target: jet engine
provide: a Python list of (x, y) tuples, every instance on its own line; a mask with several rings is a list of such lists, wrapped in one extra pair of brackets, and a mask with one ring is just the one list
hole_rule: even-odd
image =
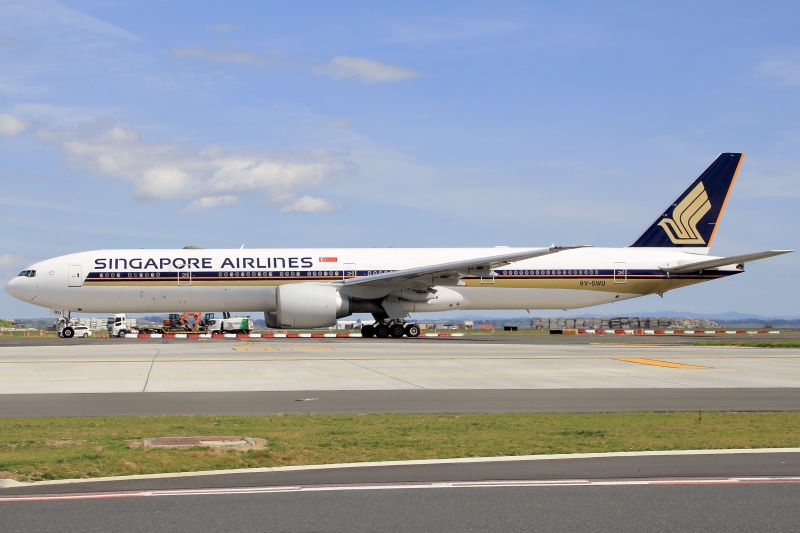
[(267, 325), (274, 328), (287, 328), (294, 329), (323, 327), (335, 325), (337, 319), (351, 314), (349, 298), (343, 298), (337, 289), (333, 286), (310, 283), (298, 283), (279, 286), (276, 291), (276, 312), (264, 313)]

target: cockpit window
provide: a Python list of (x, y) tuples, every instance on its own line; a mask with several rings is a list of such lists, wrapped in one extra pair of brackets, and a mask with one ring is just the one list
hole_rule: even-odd
[(31, 278), (36, 276), (36, 270), (25, 270), (21, 272), (20, 272), (19, 276), (27, 277)]

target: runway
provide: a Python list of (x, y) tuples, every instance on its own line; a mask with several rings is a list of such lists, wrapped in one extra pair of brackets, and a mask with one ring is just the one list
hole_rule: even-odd
[(428, 340), (404, 342), (370, 339), (310, 339), (218, 340), (202, 342), (120, 342), (116, 339), (97, 339), (93, 342), (19, 343), (0, 345), (0, 417), (192, 414), (357, 413), (386, 412), (572, 412), (721, 410), (792, 411), (800, 404), (800, 350), (628, 342), (578, 343), (569, 338), (528, 337), (526, 342)]
[[(531, 337), (503, 340), (495, 338), (394, 341), (350, 339), (291, 339), (187, 341), (92, 339), (70, 342), (35, 341), (0, 343), (0, 417), (195, 414), (513, 412), (686, 411), (796, 411), (800, 401), (800, 350), (689, 346), (685, 340), (663, 341), (624, 339), (594, 343), (584, 339)], [(48, 531), (69, 529), (135, 531), (166, 527), (210, 532), (230, 528), (345, 531), (403, 530), (568, 531), (599, 528), (620, 530), (699, 529), (710, 531), (789, 529), (798, 521), (796, 501), (800, 483), (800, 455), (797, 450), (743, 451), (733, 452), (680, 452), (578, 457), (473, 459), (456, 461), (255, 470), (224, 473), (134, 478), (0, 488), (0, 505), (7, 527)]]

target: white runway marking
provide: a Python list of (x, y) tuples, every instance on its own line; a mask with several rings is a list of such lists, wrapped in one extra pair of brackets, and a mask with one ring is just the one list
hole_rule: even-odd
[(696, 485), (795, 484), (800, 483), (800, 476), (782, 476), (778, 477), (691, 478), (666, 478), (623, 480), (590, 480), (586, 479), (542, 480), (476, 481), (415, 483), (411, 482), (397, 483), (375, 483), (336, 485), (303, 485), (201, 489), (188, 489), (133, 491), (60, 494), (45, 494), (26, 496), (14, 496), (0, 497), (0, 503), (13, 503), (43, 501), (87, 500), (156, 497), (219, 496), (229, 496), (286, 493), (362, 491), (395, 490), (463, 489), (555, 487), (593, 487), (659, 485)]

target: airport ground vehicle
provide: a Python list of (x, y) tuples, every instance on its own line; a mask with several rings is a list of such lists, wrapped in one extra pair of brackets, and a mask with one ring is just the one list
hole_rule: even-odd
[(213, 312), (204, 313), (198, 312), (186, 312), (182, 314), (172, 313), (159, 325), (136, 324), (136, 319), (127, 317), (124, 313), (114, 314), (108, 317), (107, 324), (108, 333), (110, 337), (123, 337), (129, 333), (194, 333), (207, 332), (216, 333), (233, 332), (237, 333), (242, 332), (248, 333), (254, 329), (252, 320), (248, 317), (230, 317), (223, 313), (223, 318), (216, 318)]
[(252, 319), (249, 317), (239, 317), (217, 318), (212, 317), (206, 321), (206, 330), (212, 334), (223, 333), (248, 333), (254, 329), (254, 325)]
[(86, 338), (93, 335), (92, 331), (89, 327), (81, 325), (76, 325), (72, 326), (64, 327), (61, 331), (57, 332), (59, 337), (69, 338), (76, 337)]

